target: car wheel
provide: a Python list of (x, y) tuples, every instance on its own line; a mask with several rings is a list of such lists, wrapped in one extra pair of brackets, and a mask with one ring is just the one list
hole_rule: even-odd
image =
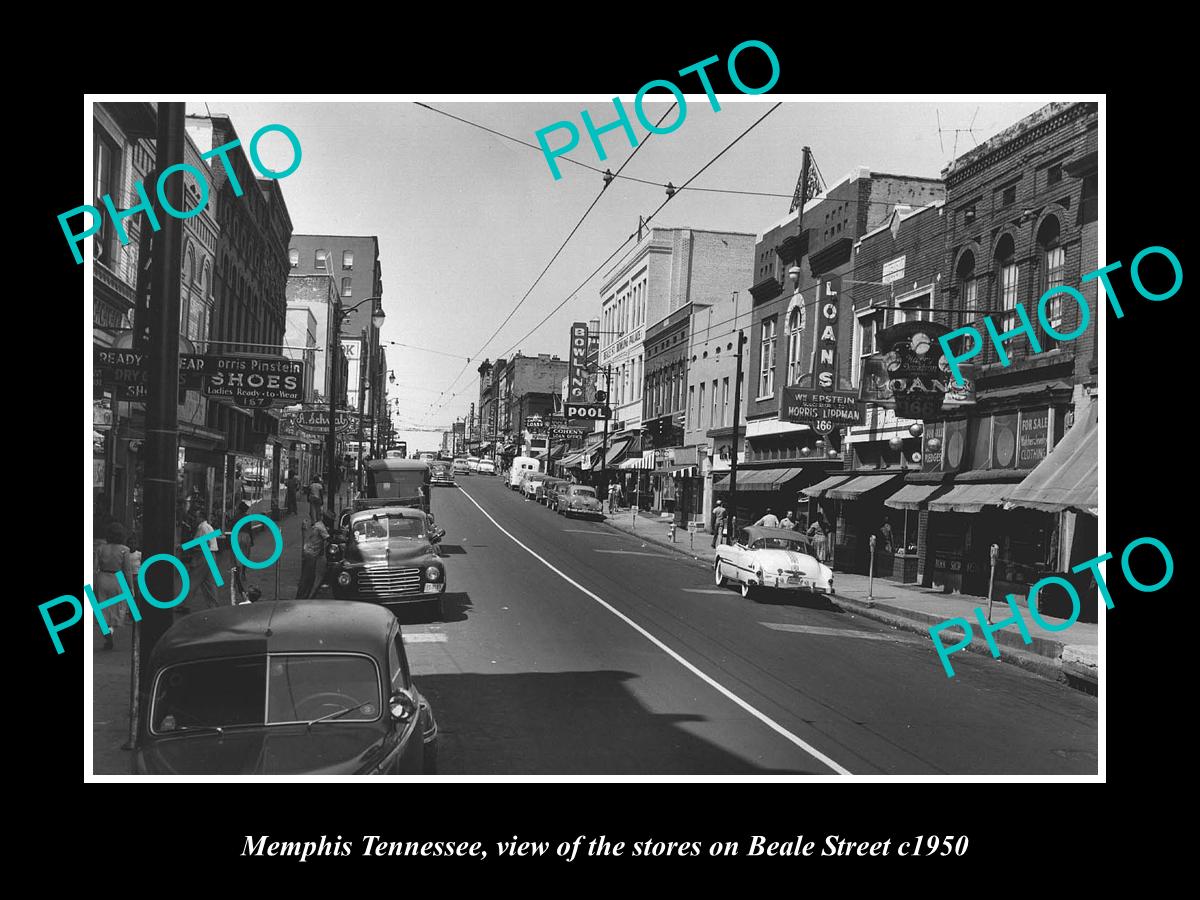
[(751, 599), (752, 593), (754, 586), (747, 582), (741, 582), (741, 591), (743, 598)]
[(714, 564), (714, 580), (717, 587), (724, 587), (726, 583), (726, 579), (722, 573), (721, 568), (721, 563), (720, 559), (717, 559)]
[(423, 762), (422, 773), (428, 775), (433, 775), (437, 774), (437, 740), (424, 745), (423, 750)]

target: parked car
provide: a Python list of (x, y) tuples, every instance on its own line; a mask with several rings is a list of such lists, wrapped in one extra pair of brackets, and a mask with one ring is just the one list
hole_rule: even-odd
[(521, 484), (521, 492), (526, 499), (532, 500), (536, 498), (538, 486), (549, 477), (547, 474), (539, 472), (532, 472), (526, 474)]
[(520, 491), (522, 487), (522, 481), (528, 474), (539, 472), (541, 468), (541, 463), (537, 458), (522, 456), (513, 457), (508, 478), (508, 485), (510, 489)]
[(329, 578), (335, 599), (373, 602), (387, 605), (425, 602), (441, 617), (441, 601), (446, 588), (445, 566), (435, 547), (445, 534), (420, 510), (408, 507), (390, 506), (344, 514), (339, 528), (326, 544)]
[(561, 500), (571, 486), (571, 482), (565, 480), (560, 483), (553, 485), (547, 494), (546, 501), (546, 505), (549, 510), (558, 511)]
[(468, 457), (467, 462), (468, 466), (472, 473), (477, 472), (480, 459), (476, 457)]
[(467, 459), (463, 457), (458, 457), (453, 460), (453, 473), (456, 475), (469, 475), (474, 474)]
[(594, 488), (587, 485), (571, 484), (557, 497), (555, 507), (559, 514), (567, 517), (576, 516), (587, 516), (601, 519), (605, 518), (600, 501), (597, 496)]
[(452, 463), (443, 461), (433, 461), (428, 463), (431, 474), (431, 484), (436, 485), (456, 485), (452, 469)]
[(496, 475), (496, 467), (494, 461), (487, 459), (480, 459), (477, 468), (477, 473), (479, 474)]
[(825, 594), (834, 593), (832, 569), (822, 564), (813, 556), (810, 542), (803, 534), (789, 529), (752, 526), (740, 530), (733, 545), (718, 545), (714, 562), (714, 580), (719, 587), (730, 581), (739, 584), (744, 597), (750, 597), (753, 590), (765, 588)]
[(437, 725), (429, 705), (412, 681), (399, 623), (389, 611), (366, 604), (286, 600), (222, 607), (194, 613), (176, 622), (153, 646), (139, 717), (139, 739), (133, 767), (138, 774), (164, 775), (429, 774), (436, 772)]
[(365, 466), (366, 474), (365, 492), (354, 499), (353, 508), (359, 510), (389, 506), (411, 506), (426, 512), (432, 521), (433, 515), (430, 503), (430, 489), (432, 474), (428, 463), (417, 460), (391, 458), (368, 461)]
[(543, 504), (547, 504), (550, 493), (559, 485), (566, 483), (566, 480), (558, 477), (551, 476), (547, 476), (539, 481), (535, 487), (534, 499), (538, 502)]

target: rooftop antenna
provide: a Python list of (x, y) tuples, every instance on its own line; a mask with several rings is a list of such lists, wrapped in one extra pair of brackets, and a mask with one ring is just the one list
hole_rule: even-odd
[(940, 119), (940, 110), (934, 109), (937, 117), (939, 144), (940, 151), (944, 154), (944, 143), (942, 139), (942, 133), (954, 133), (954, 142), (952, 150), (951, 161), (957, 158), (957, 149), (958, 137), (960, 133), (966, 133), (970, 135), (975, 146), (978, 146), (978, 142), (974, 135), (974, 123), (977, 117), (979, 110), (978, 105), (968, 127), (951, 129), (942, 127)]

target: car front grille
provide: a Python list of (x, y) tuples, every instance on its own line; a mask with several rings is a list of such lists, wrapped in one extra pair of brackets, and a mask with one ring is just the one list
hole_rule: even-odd
[(416, 566), (396, 569), (384, 568), (360, 570), (358, 578), (358, 589), (360, 593), (368, 595), (385, 596), (406, 593), (419, 593), (421, 589), (420, 569)]

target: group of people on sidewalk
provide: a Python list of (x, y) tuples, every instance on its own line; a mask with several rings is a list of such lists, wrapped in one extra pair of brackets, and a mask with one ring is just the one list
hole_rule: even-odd
[[(832, 528), (823, 511), (819, 510), (816, 518), (804, 532), (813, 546), (814, 554), (821, 563), (827, 562), (829, 545)], [(718, 500), (713, 509), (711, 526), (713, 538), (712, 547), (729, 542), (729, 534), (736, 535), (740, 526), (736, 516), (731, 517), (722, 500)], [(765, 514), (752, 524), (756, 526), (779, 528), (801, 531), (800, 517), (797, 511), (785, 512), (782, 519), (775, 515), (772, 509), (768, 508)]]

